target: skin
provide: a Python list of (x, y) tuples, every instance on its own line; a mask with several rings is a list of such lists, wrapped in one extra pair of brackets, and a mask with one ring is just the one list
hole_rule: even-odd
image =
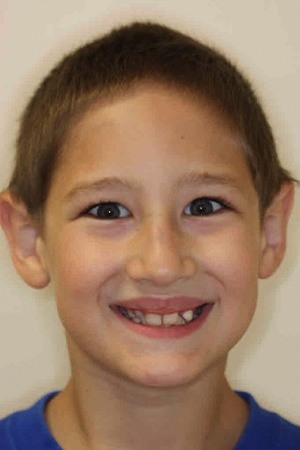
[[(59, 316), (66, 331), (72, 369), (70, 384), (48, 405), (46, 416), (51, 431), (63, 448), (138, 449), (232, 449), (241, 434), (248, 415), (247, 406), (228, 386), (224, 374), (228, 352), (241, 338), (250, 324), (256, 307), (257, 280), (272, 275), (284, 255), (286, 226), (292, 203), (293, 185), (285, 183), (260, 223), (258, 198), (243, 154), (240, 140), (216, 109), (204, 102), (196, 102), (187, 94), (152, 85), (143, 85), (130, 94), (91, 111), (70, 131), (64, 144), (61, 161), (54, 175), (45, 209), (45, 229), (41, 237), (33, 223), (29, 240), (27, 215), (26, 252), (12, 252), (16, 267), (27, 283), (40, 288), (52, 280), (55, 288)], [(119, 301), (146, 296), (166, 297), (180, 295), (198, 297), (214, 303), (211, 311), (199, 329), (181, 339), (153, 339), (139, 335), (123, 325), (109, 307)], [(26, 215), (24, 207), (4, 193), (0, 209), (3, 227), (6, 231), (12, 249), (16, 248), (12, 227), (19, 217), (19, 231)], [(191, 214), (190, 205), (193, 200), (204, 197), (214, 199), (222, 197), (221, 203), (215, 200), (216, 212), (206, 216)], [(121, 205), (122, 218), (103, 220), (96, 216), (96, 205), (107, 200)], [(127, 185), (88, 186), (107, 177), (126, 179)], [(191, 172), (199, 174), (197, 183), (188, 177)]]

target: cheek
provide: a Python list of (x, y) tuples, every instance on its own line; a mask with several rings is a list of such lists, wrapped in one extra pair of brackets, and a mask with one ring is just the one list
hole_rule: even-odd
[(259, 252), (259, 235), (254, 227), (250, 228), (243, 226), (231, 227), (230, 233), (226, 230), (215, 234), (202, 251), (203, 255), (203, 261), (206, 266), (206, 270), (215, 278), (217, 279), (222, 287), (221, 289), (230, 294), (236, 301), (240, 298), (244, 298), (245, 296), (256, 297), (258, 274)]
[(239, 341), (251, 323), (256, 308), (258, 291), (258, 275), (259, 245), (258, 234), (251, 229), (243, 227), (234, 232), (223, 246), (223, 251), (214, 256), (214, 260), (217, 261), (220, 279), (222, 284), (222, 292), (220, 304), (220, 311), (223, 318), (223, 326), (226, 332), (233, 345)]
[(88, 295), (97, 295), (103, 284), (115, 274), (119, 272), (122, 261), (122, 249), (120, 246), (107, 241), (102, 241), (98, 238), (92, 239), (84, 234), (80, 235), (76, 232), (76, 237), (71, 233), (64, 233), (59, 238), (56, 243), (54, 251), (52, 255), (52, 277), (58, 298), (67, 297), (72, 297), (73, 300), (81, 298), (85, 300)]

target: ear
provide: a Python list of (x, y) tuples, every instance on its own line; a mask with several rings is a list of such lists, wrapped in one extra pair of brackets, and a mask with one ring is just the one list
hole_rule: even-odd
[(35, 288), (43, 288), (49, 283), (50, 279), (49, 273), (46, 266), (45, 249), (44, 242), (38, 231), (37, 227), (32, 218), (28, 213), (26, 208), (22, 202), (18, 201), (7, 191), (0, 194), (0, 223), (4, 231), (8, 241), (13, 262), (17, 271), (27, 284)]
[(288, 220), (293, 207), (294, 193), (294, 182), (284, 182), (270, 205), (267, 209), (263, 220), (261, 234), (261, 251), (259, 269), (259, 278), (264, 279), (272, 275), (279, 266), (284, 256), (286, 248), (286, 240)]

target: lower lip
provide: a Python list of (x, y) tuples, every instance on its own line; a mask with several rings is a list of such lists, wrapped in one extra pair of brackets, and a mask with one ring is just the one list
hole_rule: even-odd
[(189, 323), (184, 325), (175, 325), (167, 327), (159, 326), (152, 326), (140, 324), (131, 321), (124, 317), (121, 313), (116, 310), (112, 310), (118, 318), (126, 327), (135, 332), (141, 335), (153, 338), (162, 339), (168, 339), (181, 338), (187, 336), (195, 331), (201, 327), (206, 320), (213, 306), (213, 304), (208, 305), (200, 316)]

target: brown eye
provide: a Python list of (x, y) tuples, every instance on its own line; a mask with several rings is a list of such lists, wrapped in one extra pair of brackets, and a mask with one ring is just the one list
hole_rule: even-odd
[(131, 215), (128, 209), (121, 205), (117, 203), (113, 202), (106, 202), (104, 203), (100, 203), (87, 210), (86, 213), (87, 215), (104, 220), (110, 220), (128, 217)]
[(204, 198), (198, 198), (194, 200), (184, 209), (184, 213), (188, 215), (203, 216), (205, 216), (213, 214), (218, 211), (225, 208), (226, 207), (223, 202), (216, 199), (212, 199), (203, 197)]

